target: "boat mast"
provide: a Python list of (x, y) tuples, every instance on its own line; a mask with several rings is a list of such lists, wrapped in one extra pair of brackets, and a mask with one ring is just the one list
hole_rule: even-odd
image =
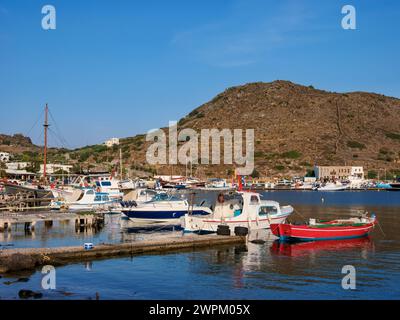
[(47, 166), (47, 133), (49, 125), (48, 122), (48, 105), (46, 102), (45, 111), (45, 121), (43, 125), (44, 127), (44, 166), (43, 173), (44, 179), (46, 182)]
[(122, 150), (120, 147), (119, 151), (120, 165), (120, 178), (122, 181), (123, 177), (123, 172), (122, 157)]

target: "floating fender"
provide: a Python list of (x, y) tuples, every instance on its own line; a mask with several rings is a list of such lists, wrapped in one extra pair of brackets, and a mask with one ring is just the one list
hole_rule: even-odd
[(264, 244), (266, 241), (260, 239), (256, 239), (249, 242), (252, 242), (250, 243), (259, 244)]
[(246, 236), (248, 233), (248, 229), (247, 227), (243, 227), (237, 226), (236, 228), (235, 226), (234, 232), (236, 236)]
[(229, 235), (231, 234), (230, 227), (225, 225), (218, 225), (217, 230), (217, 235)]

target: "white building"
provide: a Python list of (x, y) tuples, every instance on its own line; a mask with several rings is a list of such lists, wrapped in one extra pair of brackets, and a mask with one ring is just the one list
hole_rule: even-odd
[(363, 167), (361, 166), (314, 166), (315, 177), (319, 180), (325, 179), (332, 180), (347, 180), (356, 178), (359, 179), (364, 179), (364, 174)]
[(120, 141), (119, 143), (119, 138), (112, 138), (108, 140), (103, 143), (108, 147), (112, 147), (114, 145), (119, 145)]
[(22, 170), (27, 168), (30, 164), (29, 162), (7, 162), (6, 165), (8, 170)]
[(9, 153), (5, 152), (0, 152), (0, 162), (9, 162), (10, 158), (11, 155)]
[(364, 179), (364, 174), (363, 167), (361, 166), (354, 166), (352, 167), (351, 168), (351, 175), (352, 177), (357, 178)]
[[(72, 165), (53, 164), (47, 164), (46, 167), (46, 174), (53, 174), (57, 172), (58, 171), (62, 170), (67, 173), (70, 173), (73, 167)], [(44, 164), (41, 164), (39, 173), (43, 174), (44, 172)]]

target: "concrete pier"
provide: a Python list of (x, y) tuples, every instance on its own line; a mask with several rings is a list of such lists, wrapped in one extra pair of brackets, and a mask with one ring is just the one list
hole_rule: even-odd
[(205, 235), (201, 236), (195, 235), (186, 235), (184, 236), (170, 235), (161, 237), (155, 240), (149, 240), (115, 244), (106, 244), (96, 245), (92, 250), (85, 250), (82, 246), (51, 248), (6, 249), (0, 252), (0, 273), (4, 273), (22, 270), (33, 269), (41, 265), (52, 265), (56, 266), (74, 262), (108, 258), (119, 256), (133, 255), (151, 253), (161, 253), (170, 251), (185, 250), (193, 250), (201, 248), (225, 245), (244, 244), (247, 237), (229, 236)]
[(85, 214), (73, 213), (51, 212), (44, 212), (40, 213), (27, 214), (23, 213), (0, 213), (0, 232), (11, 231), (11, 225), (19, 223), (24, 225), (25, 230), (33, 230), (36, 224), (41, 221), (45, 222), (45, 226), (51, 226), (53, 223), (53, 221), (62, 220), (75, 220), (75, 225), (78, 227), (91, 227), (101, 225), (104, 221), (104, 216), (97, 214)]

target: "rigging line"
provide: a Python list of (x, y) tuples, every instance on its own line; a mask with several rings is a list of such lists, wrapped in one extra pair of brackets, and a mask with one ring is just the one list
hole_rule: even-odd
[(54, 123), (55, 127), (58, 132), (58, 134), (60, 138), (61, 142), (62, 140), (64, 144), (64, 147), (66, 147), (70, 148), (70, 146), (68, 142), (64, 137), (62, 134), (61, 130), (60, 130), (58, 125), (50, 110), (49, 109), (49, 113), (51, 118)]
[(63, 146), (69, 145), (68, 143), (61, 133), (61, 131), (58, 126), (57, 121), (56, 123), (55, 119), (52, 114), (50, 110), (49, 112), (50, 116), (52, 120), (54, 123), (57, 133), (54, 130), (53, 132), (58, 135), (58, 138)]
[(42, 110), (42, 111), (39, 115), (39, 116), (33, 125), (26, 134), (27, 137), (29, 137), (29, 135), (33, 129), (37, 124), (42, 117), (44, 112), (44, 110)]
[(53, 134), (50, 136), (53, 137), (54, 137), (56, 141), (57, 145), (59, 143), (61, 146), (62, 148), (63, 146), (62, 140), (61, 142), (59, 138), (56, 133), (56, 132), (49, 128), (48, 129), (49, 133)]
[(66, 148), (62, 140), (57, 134), (56, 132), (49, 128), (49, 132), (53, 134), (54, 136), (58, 141), (59, 142), (60, 142), (61, 147), (65, 148), (66, 150)]
[(38, 142), (41, 141), (42, 135), (43, 137), (43, 132), (41, 131), (39, 136), (37, 140)]

